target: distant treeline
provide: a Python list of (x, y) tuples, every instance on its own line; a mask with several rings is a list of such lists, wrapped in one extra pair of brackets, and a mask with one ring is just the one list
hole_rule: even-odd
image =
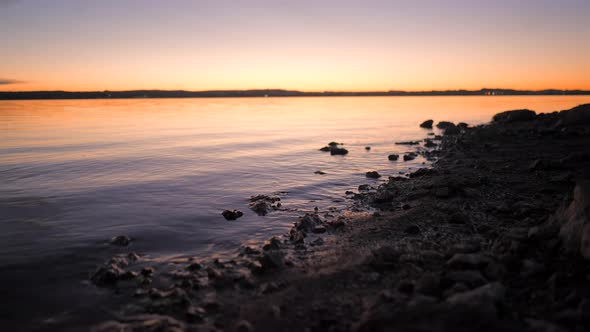
[(529, 90), (495, 89), (427, 91), (385, 91), (363, 92), (334, 92), (330, 91), (320, 92), (305, 92), (292, 90), (272, 89), (260, 89), (258, 90), (222, 90), (200, 91), (168, 90), (142, 90), (120, 91), (100, 91), (80, 92), (58, 91), (33, 91), (11, 92), (0, 92), (0, 100), (69, 99), (102, 99), (141, 98), (204, 98), (227, 97), (294, 97), (317, 96), (471, 96), (494, 95), (590, 95), (590, 91), (586, 90), (553, 90), (555, 89), (533, 91)]

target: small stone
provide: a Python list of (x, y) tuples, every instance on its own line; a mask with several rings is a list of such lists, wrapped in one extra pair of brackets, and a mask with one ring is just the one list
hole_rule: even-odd
[(399, 159), (399, 155), (397, 154), (391, 154), (388, 156), (388, 160), (393, 161), (397, 161)]
[(227, 220), (235, 220), (243, 216), (243, 214), (241, 211), (237, 210), (233, 209), (235, 210), (224, 210), (222, 213), (223, 217)]
[(327, 174), (326, 173), (322, 171), (315, 171), (314, 174), (323, 175)]
[(376, 179), (381, 177), (381, 175), (376, 171), (370, 171), (366, 173), (366, 177), (369, 178), (371, 178)]
[(120, 246), (127, 246), (131, 243), (131, 239), (127, 236), (123, 235), (119, 235), (119, 236), (114, 237), (110, 240), (110, 244)]
[(370, 146), (366, 146), (365, 149), (366, 151), (370, 151), (371, 149), (371, 147)]

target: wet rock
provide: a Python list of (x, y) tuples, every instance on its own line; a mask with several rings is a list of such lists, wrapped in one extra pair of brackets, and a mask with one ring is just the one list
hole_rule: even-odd
[(359, 185), (358, 190), (361, 191), (367, 191), (371, 190), (371, 186), (367, 184), (362, 184), (364, 185)]
[(91, 281), (98, 286), (103, 286), (112, 285), (116, 283), (125, 272), (117, 266), (113, 264), (113, 265), (99, 267), (94, 273), (91, 277)]
[(314, 174), (323, 175), (327, 174), (326, 173), (322, 171), (315, 171)]
[(366, 151), (370, 151), (371, 149), (371, 147), (370, 146), (366, 146), (365, 149)]
[(300, 231), (307, 232), (312, 232), (315, 227), (323, 224), (322, 220), (321, 219), (318, 214), (313, 213), (315, 214), (306, 214), (302, 217), (300, 219), (295, 225), (295, 228)]
[(273, 237), (267, 241), (263, 246), (263, 250), (265, 251), (270, 250), (276, 250), (281, 248), (282, 246), (281, 240), (276, 237)]
[(407, 210), (411, 209), (411, 205), (410, 205), (406, 203), (407, 204), (402, 204), (401, 207), (403, 210)]
[(224, 210), (222, 213), (223, 217), (227, 220), (235, 220), (243, 216), (243, 214), (241, 211), (237, 210), (233, 209), (235, 210)]
[(409, 176), (410, 178), (414, 178), (432, 175), (437, 173), (438, 172), (434, 169), (426, 168), (421, 168), (416, 171), (412, 173), (411, 172)]
[(195, 262), (188, 265), (187, 268), (190, 271), (197, 271), (201, 269), (202, 267), (203, 266), (199, 263)]
[(397, 154), (391, 154), (388, 156), (388, 160), (393, 161), (397, 161), (399, 159), (399, 155)]
[(324, 233), (326, 232), (326, 228), (324, 226), (320, 225), (317, 225), (319, 226), (315, 226), (312, 230), (312, 233), (321, 234), (319, 233)]
[(131, 239), (127, 236), (123, 235), (119, 235), (119, 236), (114, 237), (110, 240), (110, 244), (112, 245), (121, 246), (127, 246), (131, 243)]
[(269, 213), (269, 211), (278, 209), (280, 206), (279, 204), (280, 198), (275, 196), (258, 195), (250, 198), (250, 202), (249, 205), (250, 209), (259, 215), (263, 216)]
[(322, 238), (318, 238), (312, 242), (311, 245), (314, 246), (320, 246), (324, 244), (325, 243), (323, 239)]
[(438, 146), (438, 144), (437, 144), (431, 139), (425, 139), (425, 142), (424, 147), (429, 148), (434, 148)]
[(366, 173), (366, 177), (368, 178), (372, 178), (376, 179), (381, 177), (381, 175), (376, 171), (370, 171)]
[(301, 231), (294, 228), (293, 227), (290, 231), (289, 238), (290, 241), (295, 244), (300, 244), (304, 243), (304, 240), (306, 236), (304, 232)]
[(410, 153), (408, 153), (404, 154), (403, 159), (405, 161), (410, 161), (415, 159), (415, 158), (419, 155), (413, 152)]
[(451, 127), (455, 127), (455, 124), (452, 122), (446, 121), (442, 121), (438, 123), (437, 123), (436, 127), (439, 129), (445, 130)]
[(284, 255), (281, 251), (277, 250), (269, 250), (265, 251), (261, 257), (259, 257), (259, 261), (261, 268), (263, 272), (274, 269), (280, 269), (285, 266)]
[(333, 155), (344, 155), (348, 154), (349, 151), (347, 149), (343, 148), (339, 148), (335, 147), (337, 148), (331, 148), (330, 150), (330, 154)]
[(447, 136), (459, 135), (461, 133), (461, 129), (458, 127), (454, 125), (453, 126), (449, 126), (445, 129), (444, 130), (444, 135)]
[(428, 120), (427, 120), (421, 123), (420, 126), (421, 128), (432, 129), (434, 121), (430, 119)]
[(420, 144), (420, 141), (402, 141), (398, 142), (395, 142), (396, 145), (416, 145)]
[(493, 122), (502, 122), (509, 123), (514, 122), (534, 120), (536, 116), (536, 112), (526, 109), (519, 110), (515, 110), (502, 112), (497, 114), (493, 116)]

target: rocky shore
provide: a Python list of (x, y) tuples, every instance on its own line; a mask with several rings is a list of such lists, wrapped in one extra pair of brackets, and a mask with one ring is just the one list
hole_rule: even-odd
[[(567, 111), (538, 115), (528, 109), (497, 114), (490, 124), (476, 127), (446, 122), (439, 123), (444, 135), (419, 142), (416, 152), (407, 158), (422, 155), (435, 163), (406, 176), (394, 177), (376, 188), (364, 185), (349, 195), (357, 207), (336, 215), (323, 210), (301, 216), (287, 235), (270, 238), (262, 248), (244, 246), (234, 259), (199, 261), (193, 259), (179, 260), (154, 267), (133, 252), (126, 252), (113, 258), (91, 274), (90, 278), (97, 287), (109, 288), (130, 300), (113, 315), (113, 320), (94, 326), (93, 331), (437, 331), (584, 331), (590, 329), (590, 169), (590, 103)], [(265, 196), (252, 197), (250, 207), (264, 213), (280, 207), (277, 199)], [(332, 154), (342, 154), (338, 143), (323, 148)], [(239, 211), (226, 211), (225, 218), (237, 220)], [(124, 246), (133, 239), (116, 238), (115, 244)], [(433, 121), (425, 121), (422, 127), (432, 127)], [(367, 177), (377, 178), (379, 174), (368, 172)]]

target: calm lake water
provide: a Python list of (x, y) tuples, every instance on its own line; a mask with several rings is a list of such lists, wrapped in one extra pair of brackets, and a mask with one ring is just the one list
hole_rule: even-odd
[[(16, 308), (34, 297), (35, 305), (26, 307), (31, 316), (54, 317), (68, 308), (92, 306), (106, 295), (84, 281), (100, 262), (117, 252), (133, 250), (156, 259), (175, 257), (221, 255), (235, 252), (244, 241), (257, 242), (287, 231), (297, 217), (317, 206), (322, 212), (330, 207), (343, 208), (350, 204), (344, 193), (366, 183), (374, 184), (380, 181), (366, 179), (364, 173), (375, 169), (385, 177), (421, 167), (423, 160), (390, 162), (386, 156), (413, 150), (410, 146), (394, 145), (396, 141), (423, 139), (428, 131), (417, 127), (425, 119), (460, 121), (475, 124), (487, 123), (493, 114), (508, 109), (529, 108), (542, 113), (565, 109), (590, 101), (590, 96), (519, 96), (515, 97), (346, 97), (298, 98), (171, 99), (22, 101), (0, 101), (0, 290), (4, 294), (2, 306), (8, 305), (6, 298), (19, 298), (9, 306)], [(251, 195), (280, 193), (285, 211), (273, 212), (266, 216), (258, 216), (246, 207)], [(331, 141), (343, 142), (350, 153), (345, 156), (332, 156), (317, 150)], [(114, 248), (105, 242), (122, 233), (135, 239), (129, 249)], [(237, 208), (246, 214), (236, 221), (225, 221), (220, 211)], [(15, 318), (4, 312), (0, 318)], [(325, 175), (313, 174), (317, 170), (325, 171)]]

